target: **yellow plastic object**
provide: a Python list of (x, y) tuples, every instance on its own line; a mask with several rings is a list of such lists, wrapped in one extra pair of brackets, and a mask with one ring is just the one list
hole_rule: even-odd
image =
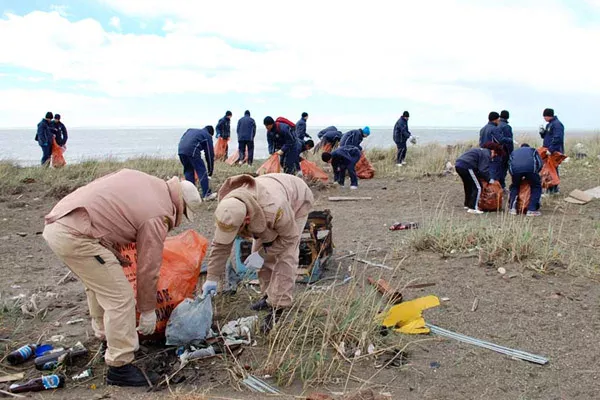
[(425, 325), (425, 321), (422, 315), (422, 311), (434, 307), (439, 306), (440, 302), (438, 297), (430, 295), (396, 305), (390, 308), (387, 313), (382, 315), (383, 319), (382, 325), (389, 328), (394, 327), (396, 332), (411, 334), (429, 333), (431, 331)]

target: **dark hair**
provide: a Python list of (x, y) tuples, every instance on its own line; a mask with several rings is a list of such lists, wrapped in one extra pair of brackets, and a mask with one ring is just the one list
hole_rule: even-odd
[(49, 111), (49, 112), (46, 113), (45, 118), (46, 119), (53, 119), (53, 113)]
[(500, 116), (497, 112), (493, 111), (489, 113), (488, 118), (489, 122), (494, 121), (500, 118)]
[(232, 112), (228, 110), (228, 112), (227, 110), (225, 116), (232, 116)]
[(54, 117), (54, 119), (58, 120), (62, 119), (61, 118), (60, 114), (55, 114)]
[(249, 110), (246, 110), (244, 113), (244, 115), (249, 116), (251, 115)]
[(490, 151), (494, 151), (498, 156), (502, 156), (504, 155), (504, 151), (501, 145), (497, 143), (493, 142), (487, 142), (481, 147), (484, 149), (489, 149)]
[(529, 144), (525, 143), (524, 143), (519, 147), (524, 148), (529, 148), (530, 146)]
[(402, 115), (403, 117), (408, 118), (410, 117), (410, 115), (408, 111), (404, 111)]
[(543, 116), (546, 117), (554, 117), (554, 110), (550, 108), (546, 108), (543, 112)]
[(208, 126), (205, 126), (205, 128), (212, 137), (214, 134), (214, 127), (210, 125), (206, 125)]
[(507, 120), (508, 120), (510, 115), (509, 112), (510, 111), (504, 110), (502, 112), (501, 110), (500, 117)]
[(331, 153), (325, 152), (323, 152), (321, 157), (322, 161), (328, 163), (332, 158), (332, 157)]
[(306, 148), (310, 149), (314, 148), (314, 141), (312, 140), (307, 140), (304, 144), (304, 148)]
[(308, 113), (304, 112), (303, 112), (301, 116), (303, 118), (308, 117)]
[(265, 117), (263, 122), (265, 126), (269, 125), (273, 125), (275, 122), (272, 117), (268, 116), (266, 117)]

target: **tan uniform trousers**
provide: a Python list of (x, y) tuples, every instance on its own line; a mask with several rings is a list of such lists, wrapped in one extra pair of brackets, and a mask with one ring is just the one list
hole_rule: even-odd
[[(139, 346), (136, 324), (135, 299), (132, 287), (125, 276), (122, 267), (112, 252), (99, 244), (99, 240), (74, 234), (70, 229), (56, 222), (45, 227), (43, 236), (52, 250), (82, 282), (85, 286), (90, 314), (95, 335), (100, 338), (105, 337), (108, 345), (105, 357), (106, 364), (117, 367), (131, 363), (134, 359), (134, 353)], [(103, 265), (100, 260), (104, 261)]]
[[(267, 249), (267, 255), (263, 267), (258, 271), (258, 275), (261, 291), (267, 295), (269, 304), (274, 307), (279, 308), (291, 307), (293, 300), (293, 292), (296, 280), (299, 260), (299, 248), (302, 234), (309, 215), (295, 220), (298, 236), (298, 240), (295, 246), (291, 246), (282, 253), (277, 255), (269, 255)], [(262, 241), (258, 240), (254, 240), (253, 245), (253, 251), (258, 251), (262, 245)]]

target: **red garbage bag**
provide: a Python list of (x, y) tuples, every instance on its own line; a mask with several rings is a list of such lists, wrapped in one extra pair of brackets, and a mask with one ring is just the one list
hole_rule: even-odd
[(490, 183), (483, 181), (479, 184), (481, 184), (482, 191), (480, 197), (478, 206), (480, 210), (485, 211), (498, 211), (502, 208), (503, 190), (501, 184), (498, 182)]
[(219, 137), (216, 144), (214, 148), (215, 156), (215, 160), (218, 160), (225, 161), (225, 160), (227, 156), (228, 145), (229, 139), (224, 139), (221, 137)]
[(363, 179), (371, 179), (375, 176), (375, 171), (371, 163), (367, 159), (363, 151), (361, 157), (357, 164), (356, 164), (355, 168), (358, 178)]
[(58, 168), (62, 167), (66, 165), (66, 163), (65, 159), (63, 155), (64, 149), (58, 145), (55, 138), (54, 138), (52, 142), (52, 149), (50, 165), (54, 168)]
[[(235, 152), (225, 161), (228, 165), (232, 166), (236, 163), (238, 162), (239, 156), (239, 150), (235, 150)], [(247, 152), (243, 161), (246, 163), (248, 159), (248, 157)]]
[[(164, 245), (163, 258), (157, 285), (157, 298), (156, 311), (157, 315), (156, 334), (164, 335), (167, 323), (174, 308), (185, 299), (193, 297), (199, 277), (202, 263), (208, 248), (209, 241), (194, 230), (188, 230), (178, 235), (167, 238)], [(120, 254), (133, 263), (122, 268), (131, 285), (137, 294), (137, 278), (136, 274), (137, 268), (137, 255), (136, 244), (134, 243), (120, 248)]]
[(560, 152), (554, 152), (549, 156), (545, 153), (549, 150), (545, 147), (541, 147), (537, 149), (537, 150), (544, 164), (540, 173), (542, 184), (542, 188), (546, 189), (550, 187), (557, 186), (560, 184), (560, 179), (557, 171), (557, 167), (568, 157)]
[(516, 209), (519, 214), (526, 214), (531, 197), (531, 191), (530, 182), (527, 180), (523, 180), (519, 187), (519, 193), (517, 199)]
[(269, 159), (258, 168), (257, 173), (259, 175), (267, 174), (272, 173), (281, 173), (281, 167), (279, 155), (276, 153), (271, 155)]
[(328, 176), (316, 163), (303, 159), (300, 163), (301, 170), (303, 175), (304, 179), (311, 181), (315, 181), (328, 182)]

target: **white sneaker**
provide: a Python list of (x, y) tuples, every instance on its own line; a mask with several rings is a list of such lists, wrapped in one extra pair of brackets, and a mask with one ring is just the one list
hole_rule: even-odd
[(480, 210), (472, 209), (468, 209), (467, 212), (471, 214), (475, 214), (477, 215), (484, 214), (484, 212)]
[(216, 199), (218, 195), (217, 193), (211, 193), (211, 194), (203, 198), (203, 201), (211, 201)]
[(517, 211), (516, 209), (512, 209), (509, 211), (510, 215), (517, 215)]
[(469, 210), (469, 207), (464, 206), (464, 208), (463, 206), (464, 210)]
[(400, 163), (395, 165), (397, 165), (397, 167), (401, 167), (404, 165)]
[(406, 161), (405, 163), (403, 160), (402, 165), (406, 165)]
[(350, 186), (350, 189), (354, 190), (358, 189), (358, 186)]

